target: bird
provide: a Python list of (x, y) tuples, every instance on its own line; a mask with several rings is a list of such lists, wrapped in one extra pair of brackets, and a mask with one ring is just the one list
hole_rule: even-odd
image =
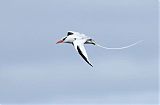
[(80, 55), (89, 65), (93, 67), (93, 66), (89, 60), (87, 53), (85, 49), (84, 44), (91, 44), (95, 45), (95, 41), (91, 38), (85, 35), (86, 34), (80, 34), (82, 33), (72, 31), (68, 31), (67, 34), (68, 35), (64, 37), (55, 44), (64, 43), (68, 43), (73, 45), (76, 50)]
[(96, 45), (96, 46), (109, 50), (107, 49), (119, 50), (128, 48), (133, 46), (143, 41), (144, 40), (137, 41), (137, 42), (130, 45), (124, 47), (114, 48), (106, 47), (102, 46), (94, 41), (93, 39), (85, 35), (85, 34), (73, 31), (68, 31), (66, 36), (61, 38), (60, 40), (56, 42), (56, 44), (65, 43), (71, 44), (73, 45), (75, 49), (79, 54), (89, 65), (93, 67), (93, 66), (90, 61), (88, 57), (87, 53), (85, 49), (84, 44), (89, 44)]

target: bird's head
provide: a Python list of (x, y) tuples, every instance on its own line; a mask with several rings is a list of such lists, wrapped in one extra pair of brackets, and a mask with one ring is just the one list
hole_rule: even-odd
[(55, 44), (62, 43), (71, 43), (75, 40), (74, 39), (71, 35), (74, 35), (76, 33), (72, 31), (68, 31), (67, 34), (67, 36), (61, 38), (61, 40), (60, 40)]

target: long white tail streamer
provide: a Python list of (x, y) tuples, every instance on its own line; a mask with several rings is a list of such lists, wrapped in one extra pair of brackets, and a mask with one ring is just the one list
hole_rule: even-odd
[(139, 43), (140, 43), (144, 40), (141, 40), (139, 41), (127, 46), (116, 48), (105, 47), (100, 45), (96, 43), (94, 44), (97, 45), (99, 47), (109, 50), (110, 49), (115, 50), (119, 50), (128, 48), (138, 44)]

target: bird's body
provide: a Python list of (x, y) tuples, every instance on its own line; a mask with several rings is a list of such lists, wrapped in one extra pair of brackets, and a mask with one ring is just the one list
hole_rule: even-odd
[(73, 46), (74, 46), (76, 50), (81, 56), (89, 65), (93, 67), (88, 58), (88, 56), (85, 49), (84, 44), (91, 44), (95, 45), (95, 42), (89, 37), (83, 34), (81, 34), (78, 32), (68, 31), (67, 36), (63, 38), (59, 41), (56, 43), (66, 43), (73, 44)]
[(76, 40), (83, 40), (84, 42), (84, 44), (93, 44), (92, 40), (91, 42), (92, 39), (84, 34), (80, 34), (79, 32), (68, 31), (67, 36), (63, 38), (62, 37), (63, 43), (67, 43), (74, 44), (72, 43)]

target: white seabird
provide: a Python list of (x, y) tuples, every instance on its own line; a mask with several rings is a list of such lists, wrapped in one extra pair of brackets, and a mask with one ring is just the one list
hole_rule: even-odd
[(89, 37), (84, 34), (78, 33), (80, 32), (68, 31), (67, 34), (68, 35), (64, 37), (55, 44), (62, 43), (67, 43), (72, 44), (75, 48), (76, 50), (81, 56), (89, 65), (93, 67), (93, 66), (90, 61), (89, 62), (88, 56), (85, 49), (84, 44), (91, 44), (96, 45), (102, 48), (107, 49), (123, 49), (128, 48), (135, 45), (140, 42), (142, 41), (139, 41), (135, 43), (128, 46), (117, 48), (112, 48), (104, 47), (96, 43), (93, 39)]

